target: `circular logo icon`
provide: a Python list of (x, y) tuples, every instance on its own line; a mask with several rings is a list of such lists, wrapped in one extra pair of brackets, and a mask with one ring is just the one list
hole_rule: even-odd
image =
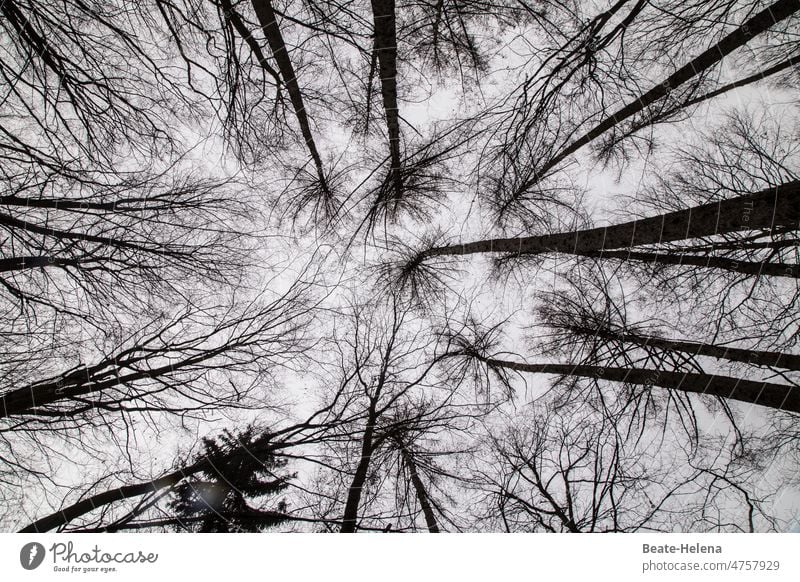
[(20, 562), (23, 568), (27, 570), (32, 570), (41, 565), (45, 557), (45, 549), (42, 544), (35, 542), (30, 542), (23, 546), (20, 552)]

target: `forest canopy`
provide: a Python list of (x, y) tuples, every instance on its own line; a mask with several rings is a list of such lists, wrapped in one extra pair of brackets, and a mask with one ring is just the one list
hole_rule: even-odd
[(3, 531), (378, 532), (783, 532), (800, 526), (800, 263), (800, 0), (147, 0), (128, 2), (2, 0), (0, 10), (0, 522)]

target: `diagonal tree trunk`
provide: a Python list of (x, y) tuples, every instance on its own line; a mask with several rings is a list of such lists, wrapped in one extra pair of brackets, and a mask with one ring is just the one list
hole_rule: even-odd
[(265, 36), (278, 66), (279, 71), (287, 90), (302, 134), (315, 166), (322, 190), (326, 197), (331, 197), (320, 155), (316, 146), (300, 88), (273, 8), (271, 0), (251, 0)]
[(231, 3), (231, 0), (221, 0), (220, 5), (224, 12), (225, 18), (229, 20), (231, 24), (236, 31), (247, 44), (255, 56), (259, 64), (267, 73), (271, 75), (280, 87), (281, 82), (280, 75), (270, 65), (260, 46)]
[(739, 260), (723, 257), (684, 254), (679, 251), (668, 253), (639, 252), (622, 250), (602, 251), (582, 253), (583, 256), (601, 258), (614, 258), (623, 260), (665, 265), (686, 265), (725, 270), (750, 275), (764, 275), (800, 279), (800, 270), (797, 265), (786, 263), (759, 262)]
[(793, 412), (800, 413), (800, 388), (794, 386), (748, 380), (719, 375), (676, 372), (631, 368), (606, 367), (590, 365), (556, 364), (527, 364), (472, 355), (490, 366), (525, 372), (575, 376), (633, 384), (659, 387), (692, 393), (705, 394)]
[(674, 352), (680, 352), (695, 356), (705, 356), (735, 362), (739, 362), (754, 365), (778, 367), (795, 371), (800, 371), (800, 356), (781, 352), (744, 349), (689, 341), (668, 339), (652, 336), (613, 330), (608, 328), (577, 325), (570, 325), (564, 327), (571, 332), (582, 336), (593, 337), (637, 345), (647, 348), (651, 347)]
[(416, 463), (406, 447), (401, 444), (400, 449), (402, 458), (404, 463), (408, 469), (411, 480), (426, 521), (429, 533), (439, 533), (440, 531), (426, 490), (417, 470)]
[[(101, 395), (104, 391), (146, 379), (161, 379), (166, 382), (170, 375), (199, 364), (225, 353), (226, 348), (222, 346), (195, 354), (178, 361), (144, 370), (136, 370), (126, 373), (121, 373), (127, 367), (146, 362), (146, 356), (142, 356), (119, 359), (115, 357), (104, 360), (97, 365), (83, 367), (56, 378), (10, 390), (0, 396), (0, 418), (6, 418), (17, 415), (41, 415), (50, 416), (45, 410), (42, 414), (41, 407), (65, 402), (74, 401), (83, 405), (79, 410), (90, 410), (94, 404), (83, 400), (84, 396)], [(67, 416), (71, 412), (63, 412)]]
[(9, 257), (0, 259), (0, 272), (18, 271), (35, 268), (52, 267), (61, 267), (76, 266), (82, 263), (93, 262), (102, 262), (102, 259), (59, 258), (54, 256), (24, 256), (22, 257)]
[(124, 486), (113, 489), (91, 496), (36, 521), (21, 529), (18, 533), (39, 533), (46, 532), (67, 524), (74, 520), (99, 508), (114, 502), (129, 499), (156, 492), (175, 485), (186, 477), (200, 472), (205, 469), (208, 461), (202, 467), (198, 464), (184, 468), (148, 482)]
[(609, 250), (678, 241), (742, 231), (763, 230), (773, 230), (780, 227), (797, 228), (800, 224), (800, 181), (792, 181), (754, 193), (648, 218), (603, 227), (560, 233), (526, 237), (491, 239), (461, 244), (435, 247), (422, 251), (417, 258), (421, 260), (427, 257), (484, 253), (537, 254), (553, 252), (581, 255)]
[(205, 458), (153, 480), (135, 484), (122, 486), (93, 495), (38, 520), (22, 528), (18, 533), (39, 533), (49, 531), (67, 524), (76, 519), (97, 509), (115, 502), (157, 492), (176, 485), (186, 478), (202, 472), (215, 473), (217, 466), (226, 461), (235, 461), (236, 457), (250, 458), (254, 455), (271, 453), (272, 447), (268, 444), (257, 449), (250, 447), (243, 447), (230, 453), (223, 462), (220, 458)]
[(159, 245), (154, 243), (138, 242), (131, 242), (122, 237), (113, 237), (83, 232), (58, 229), (38, 224), (25, 220), (18, 219), (12, 216), (0, 213), (0, 225), (10, 230), (24, 231), (56, 239), (71, 241), (83, 241), (105, 246), (121, 248), (144, 252), (156, 255), (168, 255), (177, 253), (165, 245)]
[(591, 129), (568, 145), (547, 161), (545, 165), (537, 170), (537, 179), (542, 177), (568, 157), (604, 133), (668, 95), (670, 91), (678, 87), (719, 63), (724, 57), (746, 44), (755, 36), (764, 32), (776, 24), (786, 19), (800, 10), (800, 0), (780, 0), (757, 13), (737, 28), (651, 89), (603, 119)]
[(361, 449), (361, 456), (349, 489), (340, 530), (341, 533), (355, 533), (357, 524), (358, 513), (362, 492), (365, 484), (374, 449), (374, 436), (375, 424), (377, 420), (376, 401), (373, 400), (369, 409), (366, 427), (362, 438)]
[(747, 77), (729, 83), (715, 90), (691, 99), (682, 105), (682, 107), (688, 107), (713, 98), (736, 88), (746, 86), (764, 79), (797, 65), (800, 64), (800, 56), (795, 55), (774, 65), (762, 70)]
[[(201, 391), (194, 375), (216, 358), (223, 358), (212, 367), (219, 369), (242, 366), (247, 362), (272, 355), (261, 350), (266, 346), (281, 346), (276, 353), (283, 349), (291, 350), (296, 316), (287, 300), (294, 301), (294, 297), (287, 294), (258, 310), (233, 317), (214, 326), (193, 332), (181, 327), (195, 314), (186, 312), (153, 330), (130, 345), (122, 346), (89, 365), (81, 365), (61, 374), (23, 385), (0, 388), (0, 419), (17, 415), (57, 417), (66, 417), (99, 407), (127, 402), (151, 394), (156, 395), (173, 388), (179, 392), (181, 386), (195, 387), (192, 395), (193, 405), (205, 405), (225, 401), (222, 391)], [(62, 406), (54, 410), (45, 407), (71, 403), (69, 410)], [(180, 329), (184, 331), (179, 337), (170, 337)], [(123, 386), (128, 387), (125, 392), (112, 390)], [(286, 324), (286, 334), (278, 332)], [(243, 395), (236, 393), (237, 403)], [(149, 381), (144, 385), (138, 385), (142, 381)]]
[(374, 27), (374, 48), (377, 55), (383, 103), (389, 140), (391, 172), (396, 197), (401, 197), (403, 188), (401, 169), (400, 128), (397, 89), (397, 46), (395, 4), (395, 0), (372, 0)]

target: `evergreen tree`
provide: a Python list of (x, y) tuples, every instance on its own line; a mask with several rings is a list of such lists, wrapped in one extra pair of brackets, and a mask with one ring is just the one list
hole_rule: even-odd
[(219, 438), (203, 438), (203, 452), (194, 460), (209, 459), (208, 467), (179, 484), (176, 488), (169, 506), (176, 514), (174, 526), (178, 530), (227, 533), (234, 532), (258, 532), (287, 520), (285, 501), (278, 501), (275, 510), (264, 510), (257, 507), (263, 504), (259, 500), (276, 496), (287, 488), (289, 479), (293, 477), (282, 472), (288, 462), (273, 455), (241, 454), (241, 451), (264, 450), (263, 438), (254, 434), (254, 428), (250, 426), (238, 436), (226, 430)]

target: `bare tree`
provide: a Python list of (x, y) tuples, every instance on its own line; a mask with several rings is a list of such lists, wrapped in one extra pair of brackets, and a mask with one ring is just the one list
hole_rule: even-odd
[[(512, 532), (628, 532), (689, 530), (696, 531), (754, 531), (757, 521), (776, 528), (765, 510), (768, 496), (755, 493), (752, 468), (739, 466), (730, 452), (698, 458), (676, 447), (654, 440), (625, 438), (625, 416), (612, 419), (597, 417), (570, 409), (567, 415), (556, 409), (539, 406), (530, 414), (511, 423), (501, 435), (489, 437), (487, 462), (475, 462), (479, 473), (475, 486), (485, 494), (485, 503), (480, 506), (492, 528)], [(740, 499), (741, 504), (728, 505), (729, 496)], [(698, 520), (700, 515), (709, 516), (708, 521)]]
[[(605, 142), (597, 146), (607, 160), (621, 143), (642, 130), (673, 119), (688, 107), (722, 93), (722, 86), (710, 91), (705, 90), (707, 76), (721, 60), (776, 27), (787, 26), (798, 10), (797, 4), (788, 0), (775, 3), (754, 14), (750, 12), (738, 27), (726, 33), (704, 51), (676, 69), (669, 59), (666, 65), (668, 72), (654, 87), (650, 78), (642, 78), (651, 88), (644, 91), (639, 83), (631, 83), (630, 78), (643, 77), (642, 73), (634, 74), (629, 64), (636, 61), (625, 55), (649, 52), (635, 47), (638, 41), (650, 46), (657, 43), (653, 38), (676, 43), (676, 36), (693, 36), (699, 23), (720, 22), (708, 17), (715, 7), (698, 5), (660, 7), (648, 1), (620, 1), (582, 24), (572, 37), (546, 57), (519, 90), (507, 124), (502, 124), (501, 143), (496, 148), (487, 172), (498, 216), (504, 223), (517, 216), (525, 222), (541, 220), (530, 212), (550, 198), (547, 184), (539, 186), (582, 148), (602, 138)], [(673, 8), (683, 12), (680, 26), (673, 29), (654, 20)], [(570, 101), (588, 107), (591, 114), (571, 109), (566, 103)], [(791, 48), (778, 69), (790, 65), (784, 60), (797, 57)], [(721, 34), (723, 28), (712, 25), (714, 36)], [(725, 85), (729, 90), (741, 85), (735, 82)], [(724, 2), (730, 9), (735, 3)], [(640, 38), (637, 28), (644, 32)]]
[[(413, 290), (424, 288), (424, 279), (436, 279), (437, 264), (427, 268), (426, 262), (442, 257), (455, 257), (474, 254), (503, 254), (509, 257), (527, 257), (552, 253), (563, 253), (581, 257), (621, 259), (671, 265), (680, 264), (684, 255), (677, 251), (671, 253), (653, 252), (649, 249), (673, 242), (713, 237), (730, 233), (752, 232), (751, 239), (772, 238), (796, 230), (800, 219), (797, 209), (800, 198), (800, 182), (792, 181), (759, 191), (656, 216), (600, 227), (534, 236), (489, 239), (471, 242), (438, 246), (431, 244), (419, 250), (408, 248), (404, 261), (386, 265), (384, 275), (394, 283)], [(761, 273), (795, 277), (796, 267), (792, 264), (766, 264), (762, 270), (755, 264), (708, 256), (693, 261), (690, 256), (685, 264), (755, 274)], [(648, 250), (640, 252), (636, 250), (643, 247)], [(746, 238), (742, 244), (746, 246), (749, 242)]]
[[(498, 2), (491, 0), (156, 0), (110, 3), (101, 10), (80, 0), (53, 3), (7, 0), (0, 7), (0, 326), (0, 494), (9, 508), (0, 519), (26, 531), (399, 531), (752, 531), (778, 528), (763, 475), (791, 479), (800, 408), (798, 339), (800, 184), (796, 112), (786, 105), (796, 88), (798, 0), (649, 0)], [(788, 99), (749, 99), (748, 93), (768, 85)], [(177, 446), (164, 457), (149, 446), (163, 437)], [(747, 97), (735, 108), (726, 107), (732, 96)]]

